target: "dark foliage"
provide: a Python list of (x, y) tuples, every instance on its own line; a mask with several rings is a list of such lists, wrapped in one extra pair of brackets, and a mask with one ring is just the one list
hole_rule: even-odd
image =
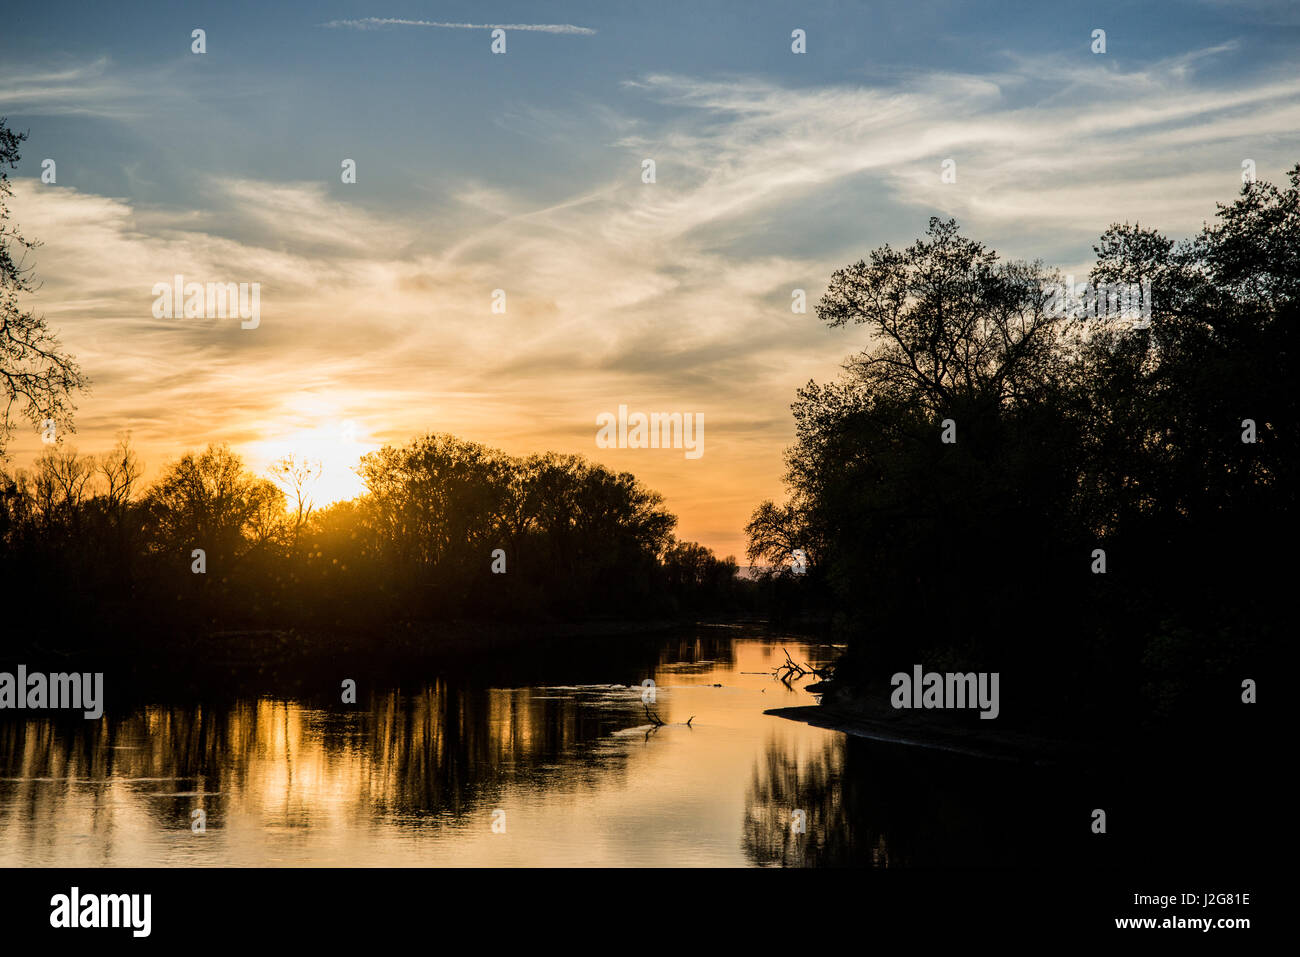
[[(55, 642), (84, 642), (84, 635), (149, 634), (183, 642), (186, 636), (218, 629), (385, 629), (401, 623), (480, 619), (532, 622), (600, 618), (628, 620), (732, 611), (745, 600), (734, 559), (719, 560), (704, 546), (674, 540), (675, 517), (629, 473), (614, 473), (575, 456), (539, 455), (519, 459), (449, 435), (429, 435), (402, 447), (386, 447), (363, 458), (359, 469), (369, 491), (359, 498), (314, 511), (295, 496), (291, 508), (277, 483), (247, 473), (239, 457), (223, 446), (184, 455), (139, 497), (134, 495), (141, 471), (127, 442), (97, 459), (58, 446), (40, 456), (31, 472), (0, 473), (0, 576), (14, 632)], [(293, 494), (292, 469), (280, 468), (276, 475)]]
[[(825, 588), (821, 600), (838, 615), (852, 646), (841, 673), (878, 690), (892, 673), (919, 663), (936, 670), (1000, 670), (1007, 718), (1077, 725), (1078, 730), (1180, 720), (1187, 729), (1237, 720), (1243, 679), (1257, 679), (1280, 638), (1286, 523), (1293, 506), (1296, 429), (1294, 347), (1300, 268), (1300, 171), (1296, 166), (1286, 189), (1253, 182), (1192, 240), (1176, 243), (1142, 226), (1113, 226), (1099, 240), (1093, 283), (1151, 284), (1150, 324), (1075, 317), (1052, 308), (1056, 276), (1037, 263), (1005, 263), (950, 223), (932, 219), (927, 237), (902, 252), (886, 247), (835, 273), (817, 311), (827, 324), (867, 323), (876, 334), (871, 348), (849, 360), (839, 381), (802, 388), (794, 405), (798, 439), (788, 454), (788, 504), (762, 503), (748, 526), (751, 561), (787, 562), (791, 548), (802, 547), (813, 565), (799, 585)], [(1107, 573), (1093, 574), (1094, 549), (1105, 550)], [(941, 442), (945, 419), (955, 424), (956, 443)]]

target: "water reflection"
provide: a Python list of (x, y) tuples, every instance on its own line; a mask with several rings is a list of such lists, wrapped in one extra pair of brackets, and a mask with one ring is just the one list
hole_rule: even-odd
[[(836, 737), (806, 759), (798, 759), (779, 739), (771, 738), (755, 767), (746, 803), (744, 828), (746, 853), (755, 864), (766, 866), (973, 867), (1045, 864), (1049, 855), (1045, 815), (1052, 806), (1041, 771), (966, 757), (881, 744), (858, 738)], [(792, 812), (802, 810), (805, 835), (797, 834)]]
[[(0, 721), (0, 865), (615, 865), (909, 865), (970, 854), (973, 863), (997, 862), (1001, 791), (957, 786), (944, 769), (830, 732), (762, 714), (764, 709), (812, 702), (811, 696), (769, 678), (785, 647), (800, 660), (826, 661), (832, 650), (764, 639), (689, 636), (667, 639), (648, 657), (614, 649), (567, 663), (548, 659), (530, 670), (518, 657), (475, 675), (445, 675), (427, 683), (388, 685), (351, 706), (320, 699), (251, 698), (189, 706), (150, 704), (108, 711), (104, 720)], [(650, 736), (640, 682), (648, 676), (657, 683), (653, 713), (665, 723)], [(790, 810), (806, 811), (807, 834), (792, 833)], [(206, 833), (194, 833), (192, 813), (206, 813)], [(499, 810), (504, 832), (491, 828)]]

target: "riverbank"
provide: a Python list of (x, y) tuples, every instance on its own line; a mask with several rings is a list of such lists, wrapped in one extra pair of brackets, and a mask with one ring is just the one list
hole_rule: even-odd
[(987, 728), (940, 722), (929, 717), (886, 709), (863, 710), (823, 705), (810, 705), (769, 709), (766, 714), (887, 744), (960, 754), (995, 760), (1050, 765), (1089, 751), (1078, 743), (1015, 732), (994, 731)]

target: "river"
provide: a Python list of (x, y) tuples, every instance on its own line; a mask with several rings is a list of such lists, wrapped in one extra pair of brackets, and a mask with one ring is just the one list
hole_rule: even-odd
[(0, 724), (0, 866), (949, 866), (1028, 863), (1032, 858), (1031, 797), (1018, 771), (967, 758), (892, 747), (764, 714), (767, 709), (815, 702), (799, 683), (789, 688), (770, 675), (785, 654), (819, 665), (835, 658), (834, 648), (737, 629), (668, 636), (633, 655), (612, 639), (606, 652), (585, 649), (582, 662), (552, 661), (529, 677), (516, 666), (503, 681), (491, 665), (369, 687), (360, 679), (356, 705), (333, 700), (334, 694), (287, 699), (261, 694), (209, 702), (112, 704), (101, 720), (8, 718)]

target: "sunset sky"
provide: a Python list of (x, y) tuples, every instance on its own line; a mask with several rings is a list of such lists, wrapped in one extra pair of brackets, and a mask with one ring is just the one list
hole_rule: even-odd
[[(518, 454), (556, 449), (634, 472), (680, 516), (679, 536), (743, 556), (743, 524), (762, 498), (779, 498), (795, 388), (834, 376), (843, 358), (868, 343), (863, 329), (826, 330), (813, 312), (831, 272), (886, 242), (905, 246), (924, 232), (929, 215), (951, 216), (1001, 253), (1086, 275), (1095, 238), (1113, 221), (1140, 221), (1182, 238), (1237, 193), (1244, 159), (1275, 182), (1300, 156), (1300, 5), (1280, 2), (1094, 3), (1066, 15), (1037, 3), (776, 4), (420, 3), (29, 4), (6, 9), (0, 34), (0, 116), (31, 135), (13, 179), (12, 220), (44, 244), (34, 260), (42, 287), (35, 299), (93, 384), (78, 400), (76, 448), (99, 453), (129, 431), (151, 478), (182, 451), (227, 441), (258, 471), (287, 451), (325, 461), (325, 497), (356, 491), (347, 469), (364, 451), (442, 430)], [(618, 408), (704, 414), (704, 456), (688, 460), (680, 449), (598, 449), (595, 417)], [(153, 318), (153, 287), (178, 273), (188, 280), (261, 283), (261, 321)], [(26, 467), (43, 446), (28, 428), (11, 442), (9, 468)], [(507, 24), (507, 53), (492, 55), (488, 25)], [(807, 289), (808, 314), (791, 314), (792, 289)], [(56, 160), (57, 183), (40, 183), (43, 158)], [(790, 32), (806, 30), (807, 54), (792, 54)], [(340, 182), (342, 160), (356, 160), (357, 183)], [(206, 54), (190, 53), (194, 28), (206, 30)], [(492, 314), (492, 290), (506, 290), (507, 313)], [(1091, 52), (1092, 30), (1106, 30), (1106, 53)], [(941, 162), (956, 161), (956, 183), (941, 183)], [(656, 183), (641, 182), (645, 158), (656, 161)]]

